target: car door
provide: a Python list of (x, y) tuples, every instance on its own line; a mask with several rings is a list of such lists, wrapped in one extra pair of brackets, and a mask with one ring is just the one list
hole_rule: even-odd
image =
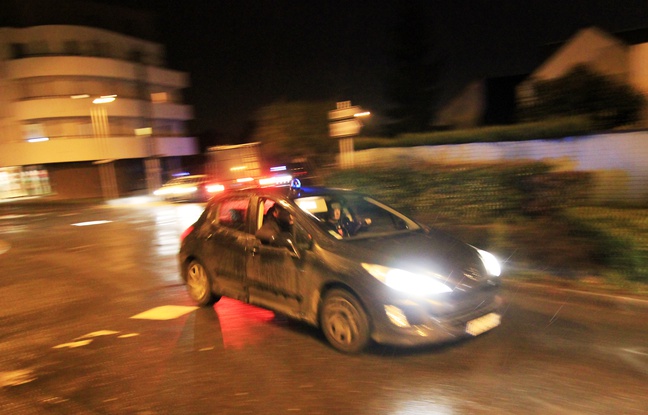
[(245, 280), (246, 274), (246, 251), (251, 239), (255, 238), (249, 233), (247, 220), (248, 214), (249, 198), (238, 196), (223, 199), (212, 206), (204, 226), (208, 229), (201, 229), (200, 233), (204, 240), (203, 245), (203, 261), (215, 277), (218, 291), (223, 295), (242, 300), (246, 298)]
[[(246, 265), (248, 290), (250, 298), (250, 303), (273, 309), (288, 315), (298, 315), (303, 297), (300, 291), (300, 280), (303, 274), (303, 260), (296, 251), (284, 246), (277, 246), (269, 244), (265, 244), (260, 240), (256, 238), (250, 240)], [(255, 208), (255, 216), (253, 230), (260, 228), (270, 208), (280, 201), (270, 198), (260, 198), (257, 202)], [(293, 233), (293, 241), (299, 225), (295, 223)]]

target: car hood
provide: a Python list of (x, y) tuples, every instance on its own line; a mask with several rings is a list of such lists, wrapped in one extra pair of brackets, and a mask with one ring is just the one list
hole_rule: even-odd
[(435, 273), (442, 277), (446, 282), (456, 285), (470, 283), (470, 285), (478, 284), (488, 279), (484, 271), (483, 264), (475, 248), (447, 234), (433, 230), (427, 232), (423, 231), (407, 232), (380, 237), (352, 239), (341, 241), (338, 254), (353, 261), (375, 264), (421, 273)]

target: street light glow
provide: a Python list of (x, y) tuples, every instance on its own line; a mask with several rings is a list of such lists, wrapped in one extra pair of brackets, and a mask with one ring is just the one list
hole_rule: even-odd
[(93, 104), (99, 104), (114, 102), (117, 96), (115, 95), (109, 95), (105, 96), (102, 96), (93, 100)]
[(47, 137), (37, 137), (35, 138), (29, 138), (27, 141), (27, 142), (32, 143), (44, 142), (49, 141), (49, 138)]

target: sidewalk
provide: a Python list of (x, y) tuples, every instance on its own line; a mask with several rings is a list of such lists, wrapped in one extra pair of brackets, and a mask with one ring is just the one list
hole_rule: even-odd
[(14, 205), (18, 206), (21, 205), (80, 205), (115, 206), (134, 205), (161, 202), (159, 197), (147, 195), (134, 195), (111, 199), (106, 200), (99, 198), (65, 199), (59, 198), (55, 196), (35, 196), (5, 199), (0, 199), (0, 206), (5, 205), (9, 206)]
[(547, 281), (545, 282), (515, 281), (512, 277), (504, 280), (503, 284), (506, 291), (513, 292), (521, 291), (532, 294), (559, 301), (575, 301), (604, 306), (627, 309), (648, 310), (648, 295), (626, 293), (618, 291), (605, 292), (606, 290), (596, 287), (581, 287), (575, 288), (567, 287), (558, 281), (554, 282)]

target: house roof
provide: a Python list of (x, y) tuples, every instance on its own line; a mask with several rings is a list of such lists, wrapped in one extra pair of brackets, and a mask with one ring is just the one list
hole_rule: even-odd
[(614, 35), (629, 45), (635, 45), (644, 43), (648, 43), (648, 27), (644, 27), (620, 32), (615, 32)]

